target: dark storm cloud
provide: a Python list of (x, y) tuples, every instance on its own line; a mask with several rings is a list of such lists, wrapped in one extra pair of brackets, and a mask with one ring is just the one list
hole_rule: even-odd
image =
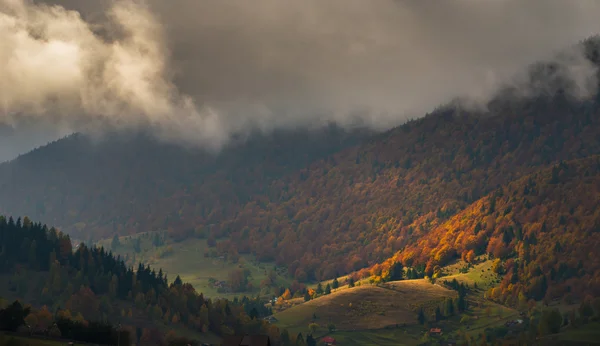
[[(345, 125), (359, 121), (380, 129), (400, 124), (408, 117), (416, 117), (458, 96), (467, 96), (477, 103), (484, 102), (517, 72), (531, 62), (550, 57), (558, 50), (600, 31), (600, 1), (512, 0), (401, 1), (383, 0), (252, 0), (150, 0), (145, 3), (121, 0), (114, 1), (58, 0), (32, 3), (21, 0), (0, 0), (0, 117), (8, 122), (24, 116), (57, 119), (73, 130), (94, 129), (100, 124), (124, 127), (153, 126), (161, 137), (186, 141), (217, 148), (234, 132), (281, 127), (316, 125), (330, 120)], [(591, 92), (589, 78), (593, 68), (574, 50), (564, 71), (575, 81), (574, 93), (582, 97)]]

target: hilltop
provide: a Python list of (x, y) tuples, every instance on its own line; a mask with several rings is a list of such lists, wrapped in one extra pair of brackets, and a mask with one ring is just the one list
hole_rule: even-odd
[[(290, 308), (274, 315), (279, 321), (278, 326), (290, 329), (306, 328), (313, 320), (323, 325), (324, 329), (330, 323), (335, 325), (336, 330), (345, 331), (369, 329), (380, 329), (398, 324), (417, 324), (417, 307), (429, 304), (441, 304), (445, 298), (455, 298), (457, 293), (437, 285), (422, 280), (413, 280), (390, 282), (380, 286), (364, 285), (343, 289)], [(312, 316), (317, 316), (316, 321)]]

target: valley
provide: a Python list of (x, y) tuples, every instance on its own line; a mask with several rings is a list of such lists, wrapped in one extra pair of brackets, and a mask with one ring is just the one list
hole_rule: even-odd
[[(477, 340), (483, 335), (506, 335), (506, 323), (522, 319), (524, 315), (535, 314), (546, 309), (542, 303), (526, 306), (525, 311), (498, 304), (489, 299), (488, 293), (501, 282), (502, 275), (498, 274), (497, 262), (486, 255), (475, 258), (471, 262), (459, 261), (440, 269), (435, 278), (410, 279), (412, 268), (403, 268), (403, 280), (376, 282), (377, 276), (355, 281), (350, 276), (338, 278), (339, 285), (328, 281), (309, 284), (307, 288), (313, 296), (309, 300), (282, 295), (277, 302), (264, 304), (272, 307), (274, 314), (266, 319), (277, 326), (278, 334), (274, 335), (274, 340), (295, 340), (297, 335), (306, 335), (318, 340), (332, 336), (337, 342), (350, 345), (421, 345), (440, 340)], [(45, 291), (56, 273), (47, 274), (23, 271), (19, 274), (4, 275), (3, 282), (11, 284), (1, 291), (0, 309), (13, 299), (24, 299), (40, 307), (46, 298), (37, 292)], [(147, 318), (136, 300), (135, 304), (122, 302), (116, 309), (122, 309), (121, 320), (133, 322), (138, 326), (156, 327), (207, 342), (215, 342), (218, 338), (211, 333), (187, 331), (178, 326), (178, 322), (165, 320), (164, 324), (156, 321), (155, 317)], [(564, 340), (591, 340), (597, 333), (584, 323), (582, 328), (568, 329), (552, 338)], [(140, 252), (149, 254), (160, 253), (160, 246), (152, 251), (152, 237), (161, 233), (150, 233), (136, 236), (148, 243)], [(569, 304), (550, 302), (549, 309), (558, 306), (565, 314), (582, 308), (575, 302)], [(111, 314), (118, 313), (106, 303), (111, 299), (110, 293), (101, 299), (100, 312)], [(454, 284), (467, 287), (466, 303), (461, 303)], [(118, 248), (126, 252), (130, 241), (136, 241), (136, 237), (119, 239)], [(206, 267), (189, 266), (191, 275), (202, 275)], [(188, 248), (205, 245), (203, 241), (188, 243)], [(443, 331), (440, 337), (431, 333), (435, 327)], [(68, 295), (66, 291), (67, 306), (74, 308)], [(517, 326), (515, 330), (519, 333), (528, 330)], [(323, 293), (315, 293), (321, 287), (328, 287)], [(186, 257), (171, 257), (179, 261), (184, 261)], [(232, 294), (229, 299), (236, 300)], [(334, 287), (327, 293), (330, 286)]]
[[(221, 256), (217, 254), (215, 247), (207, 246), (207, 239), (190, 238), (183, 242), (175, 242), (163, 232), (155, 232), (122, 237), (118, 237), (120, 246), (112, 248), (113, 238), (99, 241), (95, 245), (109, 249), (116, 255), (121, 256), (128, 265), (135, 265), (140, 262), (150, 265), (155, 268), (161, 268), (168, 277), (173, 279), (179, 275), (183, 281), (191, 284), (199, 291), (210, 297), (217, 297), (232, 298), (243, 294), (255, 296), (270, 297), (274, 294), (270, 289), (276, 287), (289, 287), (292, 281), (284, 268), (279, 268), (272, 263), (261, 263), (249, 255), (232, 255), (231, 253)], [(234, 288), (227, 284), (236, 280)], [(161, 241), (155, 242), (156, 236), (160, 237)]]
[[(386, 131), (329, 125), (313, 129), (294, 128), (252, 133), (234, 139), (217, 153), (160, 139), (143, 130), (113, 131), (98, 139), (78, 132), (0, 164), (0, 245), (0, 329), (17, 338), (45, 337), (49, 345), (63, 337), (76, 342), (154, 346), (218, 343), (229, 335), (266, 334), (276, 346), (311, 346), (336, 340), (338, 345), (434, 345), (439, 343), (469, 345), (546, 345), (597, 341), (600, 312), (600, 134), (600, 89), (585, 99), (569, 94), (572, 83), (554, 60), (531, 65), (524, 77), (527, 87), (543, 89), (523, 95), (509, 84), (482, 107), (466, 108), (459, 100), (440, 105), (429, 113)], [(594, 72), (600, 67), (600, 37), (592, 37), (577, 44), (577, 51)], [(598, 73), (586, 71), (599, 88)]]

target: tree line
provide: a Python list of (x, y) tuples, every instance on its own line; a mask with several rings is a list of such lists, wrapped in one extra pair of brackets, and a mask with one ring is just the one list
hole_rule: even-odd
[[(69, 236), (55, 229), (32, 221), (27, 218), (15, 220), (11, 217), (0, 217), (0, 273), (13, 273), (13, 277), (18, 277), (19, 273), (45, 272), (38, 300), (56, 311), (67, 311), (63, 314), (70, 318), (56, 320), (74, 336), (81, 324), (68, 324), (67, 320), (90, 324), (94, 320), (101, 324), (91, 324), (95, 328), (111, 328), (106, 323), (109, 319), (114, 321), (116, 316), (125, 323), (132, 323), (137, 314), (154, 321), (163, 321), (168, 325), (180, 325), (203, 332), (212, 332), (218, 335), (269, 333), (277, 341), (280, 336), (280, 330), (259, 318), (271, 312), (258, 299), (245, 297), (231, 301), (224, 299), (208, 299), (178, 277), (170, 284), (166, 275), (140, 263), (137, 268), (127, 267), (122, 260), (103, 248), (91, 247), (81, 244), (74, 250)], [(137, 338), (139, 340), (144, 331), (140, 331)], [(121, 312), (114, 306), (123, 306)], [(28, 280), (21, 280), (24, 285)]]

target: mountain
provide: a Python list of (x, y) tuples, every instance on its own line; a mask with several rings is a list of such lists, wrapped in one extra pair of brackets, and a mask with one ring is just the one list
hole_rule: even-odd
[(88, 240), (90, 235), (97, 239), (118, 234), (124, 235), (151, 230), (174, 229), (187, 231), (190, 227), (235, 214), (238, 206), (244, 204), (263, 189), (270, 181), (340, 149), (360, 142), (369, 131), (359, 130), (346, 131), (333, 126), (317, 131), (280, 131), (268, 136), (256, 135), (233, 144), (218, 156), (199, 150), (161, 142), (143, 134), (114, 133), (98, 140), (76, 134), (48, 144), (7, 163), (0, 164), (0, 185), (6, 192), (0, 198), (0, 211), (12, 215), (27, 215), (57, 227), (73, 236)]
[(600, 258), (594, 254), (600, 243), (600, 160), (600, 156), (595, 155), (587, 158), (561, 162), (523, 177), (497, 189), (447, 220), (434, 227), (417, 241), (407, 246), (386, 262), (363, 272), (364, 278), (371, 275), (380, 276), (397, 261), (407, 265), (426, 262), (425, 274), (435, 277), (441, 268), (457, 258), (473, 263), (476, 255), (489, 254), (496, 262), (496, 273), (503, 275), (503, 281), (496, 287), (489, 290), (488, 297), (497, 301), (515, 306), (525, 306), (528, 298), (549, 301), (556, 299), (565, 299), (568, 303), (575, 297), (600, 296)]
[[(583, 101), (570, 97), (568, 91), (572, 86), (553, 62), (532, 67), (529, 85), (544, 85), (544, 92), (517, 97), (518, 91), (508, 89), (488, 104), (485, 111), (466, 110), (455, 104), (444, 106), (424, 117), (384, 133), (371, 135), (347, 133), (334, 128), (315, 135), (310, 132), (286, 133), (233, 146), (217, 157), (189, 149), (157, 142), (145, 136), (114, 136), (96, 144), (79, 135), (60, 140), (0, 166), (0, 212), (32, 216), (58, 226), (77, 237), (108, 237), (158, 229), (168, 229), (171, 236), (179, 240), (198, 235), (207, 237), (220, 253), (237, 251), (241, 254), (254, 254), (260, 261), (273, 261), (288, 268), (289, 273), (300, 282), (326, 279), (367, 268), (396, 256), (412, 265), (428, 266), (430, 275), (434, 266), (458, 257), (464, 249), (458, 246), (438, 255), (445, 260), (430, 261), (427, 257), (435, 254), (414, 250), (414, 256), (405, 254), (424, 242), (437, 241), (433, 236), (446, 223), (483, 203), (482, 198), (521, 179), (554, 167), (558, 162), (587, 158), (600, 154), (600, 95)], [(598, 66), (598, 40), (592, 39), (582, 43), (589, 60)], [(495, 227), (475, 250), (480, 254), (498, 242)], [(520, 204), (511, 212), (518, 214), (524, 212)], [(556, 192), (551, 198), (559, 198), (563, 193)]]
[(17, 124), (12, 126), (0, 123), (0, 162), (4, 162), (12, 159), (37, 147), (50, 141), (50, 140), (62, 137), (59, 133), (59, 130), (49, 128), (48, 124), (41, 123), (33, 124), (29, 121), (21, 121)]
[(298, 280), (329, 278), (356, 270), (379, 261), (426, 235), (429, 230), (498, 187), (557, 161), (600, 153), (598, 108), (585, 112), (586, 106), (569, 105), (551, 100), (541, 105), (526, 105), (520, 112), (479, 115), (462, 115), (452, 111), (437, 113), (384, 134), (359, 147), (350, 148), (313, 164), (305, 169), (273, 182), (268, 190), (271, 195), (265, 194), (244, 206), (236, 217), (216, 225), (213, 230), (215, 238), (228, 235), (236, 242), (224, 240), (224, 247), (236, 247), (239, 252), (252, 251), (265, 260), (273, 259), (287, 265)]

